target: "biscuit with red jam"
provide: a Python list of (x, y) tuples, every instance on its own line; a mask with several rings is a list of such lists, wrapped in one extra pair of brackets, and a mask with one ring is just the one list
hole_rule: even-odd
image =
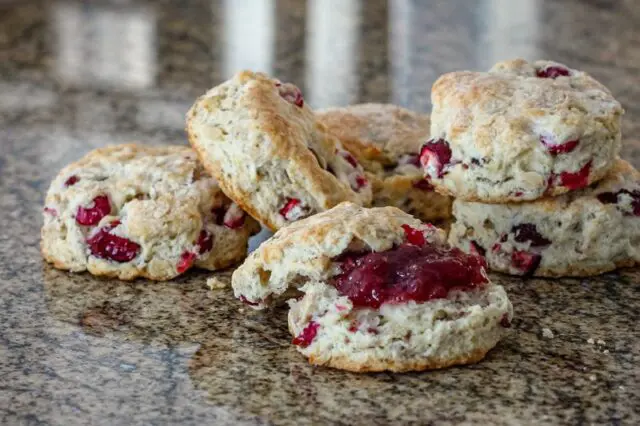
[(343, 203), (333, 209), (283, 228), (254, 252), (233, 274), (232, 283), (236, 297), (258, 309), (277, 302), (295, 289), (303, 294), (301, 298), (290, 301), (289, 327), (298, 350), (314, 364), (358, 372), (424, 370), (477, 362), (502, 338), (513, 317), (511, 304), (503, 288), (490, 282), (486, 274), (484, 259), (447, 246), (443, 231), (425, 223), (394, 207), (364, 209), (352, 203)]

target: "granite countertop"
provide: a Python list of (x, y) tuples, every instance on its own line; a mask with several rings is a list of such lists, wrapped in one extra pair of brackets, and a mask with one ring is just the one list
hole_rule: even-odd
[[(241, 68), (261, 69), (301, 86), (310, 105), (320, 107), (364, 101), (388, 101), (421, 111), (430, 110), (429, 89), (438, 74), (457, 69), (484, 69), (498, 60), (516, 56), (555, 59), (588, 71), (608, 86), (625, 106), (623, 157), (640, 167), (640, 8), (638, 0), (517, 0), (366, 1), (362, 0), (166, 1), (12, 1), (0, 3), (0, 364), (0, 424), (388, 424), (640, 424), (640, 270), (635, 268), (588, 279), (539, 280), (492, 276), (509, 291), (516, 315), (510, 335), (477, 365), (424, 373), (359, 375), (309, 366), (289, 343), (285, 311), (252, 312), (232, 298), (229, 288), (210, 291), (205, 287), (206, 272), (194, 272), (168, 283), (136, 282), (132, 284), (54, 270), (41, 260), (38, 249), (42, 202), (50, 180), (62, 166), (98, 146), (135, 140), (150, 144), (184, 143), (184, 114), (196, 96)], [(217, 275), (228, 284), (229, 271)]]

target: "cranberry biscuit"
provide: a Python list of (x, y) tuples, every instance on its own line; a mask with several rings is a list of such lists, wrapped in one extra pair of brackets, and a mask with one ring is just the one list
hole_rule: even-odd
[(431, 139), (422, 147), (420, 160), (426, 175), (438, 190), (463, 200), (496, 203), (537, 199), (545, 195), (557, 195), (582, 188), (603, 178), (615, 163), (621, 144), (620, 122), (623, 111), (619, 103), (604, 86), (585, 73), (554, 62), (544, 61), (529, 62), (519, 59), (496, 64), (489, 72), (455, 72), (443, 75), (437, 80), (432, 89)]
[(197, 150), (204, 165), (218, 180), (225, 193), (254, 217), (274, 231), (296, 220), (330, 208), (345, 200), (365, 205), (371, 203), (371, 187), (362, 168), (335, 137), (328, 134), (323, 126), (316, 123), (314, 113), (305, 102), (299, 89), (292, 84), (282, 83), (263, 74), (244, 71), (237, 74), (230, 80), (212, 89), (198, 99), (187, 115), (187, 129), (192, 146)]
[(52, 182), (45, 201), (41, 247), (44, 258), (57, 268), (75, 271), (87, 270), (94, 275), (102, 275), (128, 280), (141, 277), (157, 280), (170, 279), (194, 266), (212, 270), (227, 267), (242, 260), (246, 255), (248, 238), (259, 229), (258, 223), (249, 217), (224, 195), (213, 178), (208, 175), (197, 161), (196, 153), (188, 147), (150, 147), (128, 144), (94, 150), (77, 162), (65, 167)]
[(499, 341), (512, 318), (512, 307), (503, 288), (490, 282), (486, 275), (484, 259), (445, 245), (443, 232), (393, 207), (366, 209), (350, 203), (344, 203), (332, 209), (283, 228), (254, 252), (233, 274), (232, 283), (236, 297), (258, 309), (274, 302), (292, 288), (297, 288), (305, 294), (299, 299), (290, 301), (289, 327), (299, 351), (315, 364), (353, 371), (404, 371), (440, 368), (479, 361)]
[(316, 116), (320, 122), (327, 126), (328, 130), (340, 139), (346, 148), (362, 163), (373, 186), (373, 206), (395, 206), (411, 214), (424, 221), (434, 221), (450, 217), (451, 207), (451, 199), (436, 192), (430, 183), (424, 179), (417, 154), (422, 144), (428, 137), (430, 123), (428, 115), (416, 113), (394, 105), (369, 103), (341, 108), (332, 108), (316, 112)]
[(618, 159), (608, 177), (591, 187), (553, 198), (547, 198), (528, 203), (485, 204), (455, 200), (453, 209), (456, 221), (452, 226), (449, 238), (451, 244), (468, 252), (484, 254), (491, 269), (516, 275), (528, 275), (555, 277), (564, 276), (588, 276), (610, 271), (618, 267), (634, 265), (640, 261), (640, 174), (629, 163)]

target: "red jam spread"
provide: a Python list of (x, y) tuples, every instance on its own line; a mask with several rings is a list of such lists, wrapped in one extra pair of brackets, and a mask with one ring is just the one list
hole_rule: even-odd
[(332, 279), (332, 283), (338, 290), (340, 294), (348, 297), (355, 306), (377, 308), (384, 303), (392, 303), (396, 304), (410, 301), (423, 302), (433, 299), (446, 298), (450, 290), (471, 290), (489, 281), (484, 273), (485, 263), (483, 258), (466, 254), (459, 249), (427, 244), (419, 245), (406, 243), (384, 252), (362, 253), (345, 253), (335, 260), (340, 263), (341, 273)]

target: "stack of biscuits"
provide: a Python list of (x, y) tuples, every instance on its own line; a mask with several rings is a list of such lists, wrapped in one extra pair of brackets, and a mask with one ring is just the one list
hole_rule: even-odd
[[(486, 73), (456, 72), (442, 76), (432, 88), (433, 112), (431, 117), (391, 105), (366, 104), (312, 111), (298, 87), (256, 72), (243, 71), (199, 97), (187, 114), (187, 133), (191, 146), (153, 147), (131, 144), (98, 149), (62, 170), (52, 183), (45, 202), (41, 247), (44, 258), (59, 268), (128, 280), (140, 277), (155, 280), (171, 279), (195, 267), (216, 271), (244, 261), (232, 274), (234, 296), (258, 310), (291, 298), (288, 321), (294, 344), (312, 363), (355, 371), (401, 371), (430, 369), (479, 361), (504, 336), (514, 314), (504, 288), (491, 282), (485, 268), (520, 275), (561, 276), (596, 274), (640, 261), (640, 176), (629, 164), (619, 159), (621, 107), (605, 87), (584, 73), (557, 63), (516, 60), (500, 63)], [(247, 240), (260, 229), (259, 223), (276, 233), (248, 255)], [(449, 234), (433, 225), (450, 219), (456, 217)]]
[(420, 159), (427, 179), (439, 192), (455, 197), (453, 208), (454, 223), (451, 228), (448, 242), (466, 251), (484, 255), (491, 269), (511, 274), (555, 277), (595, 275), (640, 262), (640, 174), (628, 163), (620, 159), (622, 107), (605, 87), (587, 74), (556, 62), (513, 60), (496, 64), (489, 72), (454, 72), (441, 76), (432, 87), (431, 139), (421, 148)]

